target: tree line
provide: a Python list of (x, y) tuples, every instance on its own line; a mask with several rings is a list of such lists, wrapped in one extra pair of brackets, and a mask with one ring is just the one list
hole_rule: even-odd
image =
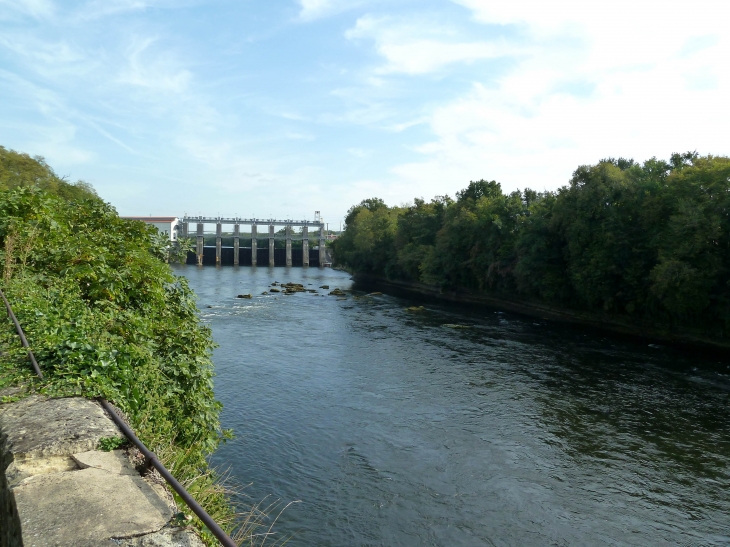
[(653, 324), (691, 327), (722, 336), (730, 334), (730, 157), (704, 156), (691, 152), (672, 155), (668, 161), (652, 158), (640, 164), (632, 160), (610, 158), (577, 169), (567, 185), (555, 191), (538, 192), (528, 189), (505, 194), (497, 181), (473, 181), (453, 199), (441, 195), (428, 202), (418, 198), (408, 207), (388, 207), (380, 198), (367, 199), (349, 209), (344, 234), (334, 243), (335, 261), (355, 272), (404, 281), (436, 285), (445, 290), (464, 289), (509, 298), (534, 300), (569, 309), (606, 312)]

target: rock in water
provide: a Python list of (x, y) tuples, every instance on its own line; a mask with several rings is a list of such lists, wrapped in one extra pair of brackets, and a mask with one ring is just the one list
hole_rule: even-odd
[(304, 288), (302, 284), (291, 283), (287, 283), (284, 285), (282, 285), (287, 293), (302, 292), (308, 290)]

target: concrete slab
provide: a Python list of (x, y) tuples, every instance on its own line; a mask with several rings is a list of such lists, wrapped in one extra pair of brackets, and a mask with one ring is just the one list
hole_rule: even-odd
[(98, 451), (89, 451), (77, 454), (71, 456), (76, 463), (79, 469), (94, 468), (101, 469), (114, 474), (129, 475), (139, 476), (139, 474), (129, 460), (129, 458), (120, 450), (108, 451), (110, 452)]
[(4, 461), (0, 461), (0, 469), (6, 467), (11, 461), (54, 456), (66, 456), (95, 449), (101, 437), (122, 436), (121, 432), (96, 402), (81, 398), (48, 399), (40, 396), (32, 396), (12, 404), (0, 406), (0, 430), (4, 436), (0, 440), (0, 452)]
[(44, 458), (30, 459), (21, 459), (10, 463), (5, 471), (5, 475), (8, 487), (13, 488), (29, 477), (40, 474), (55, 473), (80, 469), (75, 462), (70, 456), (61, 456), (52, 456)]
[(138, 476), (112, 474), (101, 469), (88, 468), (76, 471), (39, 475), (26, 479), (12, 491), (23, 532), (24, 547), (97, 547), (101, 545), (110, 545), (111, 538), (130, 537), (160, 531), (172, 517), (173, 512), (142, 478)]

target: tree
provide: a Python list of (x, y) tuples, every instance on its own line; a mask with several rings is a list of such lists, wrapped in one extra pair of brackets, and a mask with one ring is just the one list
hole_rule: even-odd
[(27, 154), (15, 152), (0, 146), (0, 191), (21, 188), (36, 187), (68, 200), (87, 199), (99, 198), (91, 185), (82, 181), (71, 184), (56, 175), (52, 168), (45, 162), (44, 158), (37, 156), (32, 158)]
[(411, 281), (420, 281), (446, 288), (464, 288), (509, 297), (530, 297), (568, 308), (625, 315), (628, 319), (701, 328), (725, 335), (730, 334), (730, 158), (705, 156), (690, 152), (672, 155), (669, 162), (653, 157), (640, 164), (631, 159), (611, 158), (577, 168), (568, 184), (554, 192), (517, 191), (505, 196), (497, 181), (473, 181), (452, 200), (443, 196), (428, 202), (417, 198), (411, 206), (393, 209), (377, 198), (365, 200), (349, 210), (344, 234), (336, 242), (336, 261), (358, 272)]

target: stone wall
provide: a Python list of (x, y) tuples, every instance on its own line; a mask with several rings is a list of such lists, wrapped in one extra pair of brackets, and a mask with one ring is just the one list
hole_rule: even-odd
[(112, 420), (96, 402), (81, 398), (48, 399), (40, 396), (31, 396), (15, 402), (0, 405), (0, 547), (203, 547), (202, 541), (192, 531), (175, 525), (177, 509), (170, 494), (163, 485), (142, 476), (132, 462), (132, 455), (126, 450), (98, 451), (99, 440), (105, 437), (122, 437), (121, 433)]

